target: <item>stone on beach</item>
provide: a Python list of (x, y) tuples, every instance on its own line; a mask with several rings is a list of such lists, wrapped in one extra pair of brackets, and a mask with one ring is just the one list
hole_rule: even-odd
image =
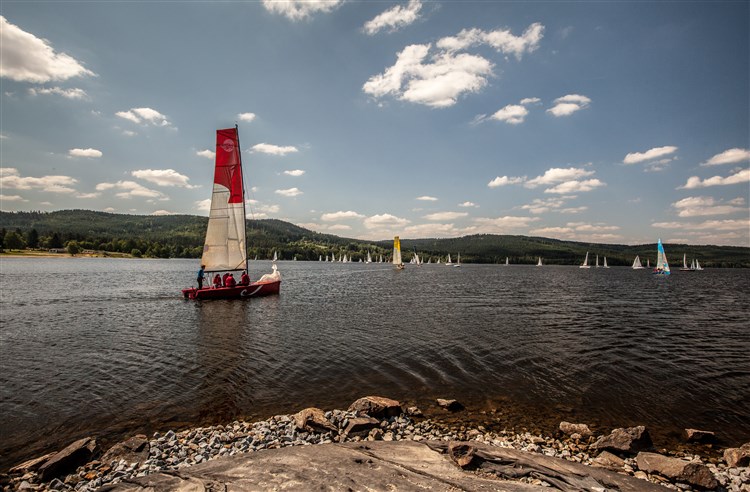
[(149, 441), (145, 435), (137, 435), (111, 447), (102, 457), (100, 462), (107, 463), (116, 460), (124, 460), (129, 463), (135, 463), (139, 465), (143, 462), (148, 459), (150, 448)]
[(683, 436), (686, 442), (691, 443), (714, 443), (717, 441), (716, 436), (714, 432), (702, 430), (686, 428), (684, 431)]
[(661, 475), (674, 480), (696, 486), (709, 489), (713, 489), (717, 487), (718, 483), (711, 471), (702, 463), (664, 456), (656, 453), (644, 452), (640, 452), (636, 457), (636, 462), (640, 470), (651, 473), (655, 472)]
[(454, 399), (437, 399), (436, 401), (439, 406), (453, 412), (460, 411), (464, 409), (464, 407), (461, 403)]
[(724, 451), (723, 455), (724, 459), (728, 466), (735, 467), (750, 466), (750, 443), (745, 443), (739, 448), (729, 448)]
[(375, 396), (366, 396), (357, 400), (350, 405), (348, 411), (367, 415), (374, 418), (381, 418), (393, 417), (401, 415), (402, 411), (399, 401), (383, 397)]
[(581, 438), (585, 438), (593, 435), (587, 424), (579, 423), (578, 424), (562, 421), (559, 425), (559, 430), (566, 435), (571, 436), (578, 433)]
[(325, 416), (325, 412), (318, 408), (310, 407), (302, 410), (293, 416), (296, 429), (311, 432), (332, 432), (337, 433), (338, 429)]
[(596, 458), (592, 460), (592, 466), (617, 471), (624, 469), (625, 461), (621, 458), (607, 451), (602, 451)]
[(52, 452), (39, 457), (28, 460), (17, 465), (13, 467), (8, 472), (12, 474), (17, 473), (23, 473), (31, 471), (35, 471), (50, 458), (56, 454), (55, 452)]
[(614, 429), (608, 436), (603, 436), (591, 445), (591, 449), (601, 451), (606, 450), (618, 453), (627, 453), (634, 454), (638, 452), (652, 448), (653, 444), (647, 429), (643, 426), (637, 426), (635, 427)]
[(380, 426), (380, 421), (371, 417), (358, 417), (356, 418), (349, 419), (348, 424), (343, 434), (345, 438), (354, 435), (367, 436), (371, 429)]
[(476, 447), (464, 442), (454, 442), (449, 442), (448, 449), (448, 455), (459, 467), (464, 468), (470, 464), (476, 451)]
[(72, 443), (62, 450), (55, 454), (40, 467), (38, 472), (42, 481), (49, 481), (54, 478), (70, 473), (80, 466), (89, 461), (97, 449), (97, 444), (95, 438), (87, 437)]

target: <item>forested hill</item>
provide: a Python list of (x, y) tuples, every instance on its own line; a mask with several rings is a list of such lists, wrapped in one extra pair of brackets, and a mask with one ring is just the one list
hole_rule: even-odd
[[(148, 216), (116, 214), (83, 210), (65, 210), (53, 212), (0, 212), (0, 239), (3, 247), (15, 249), (11, 243), (22, 241), (21, 247), (42, 248), (64, 248), (72, 241), (83, 249), (123, 253), (151, 257), (200, 257), (207, 221), (206, 217), (187, 215)], [(631, 265), (635, 255), (640, 255), (645, 266), (646, 259), (656, 260), (656, 244), (634, 246), (584, 243), (526, 236), (486, 234), (446, 239), (402, 239), (402, 251), (407, 262), (415, 249), (425, 261), (452, 254), (454, 259), (460, 251), (462, 263), (504, 263), (507, 256), (511, 263), (535, 263), (540, 256), (546, 264), (579, 264), (588, 250), (592, 264), (596, 255), (607, 257), (609, 265)], [(344, 253), (356, 262), (370, 251), (374, 255), (390, 255), (393, 240), (371, 242), (317, 233), (280, 220), (248, 220), (248, 241), (250, 258), (269, 259), (276, 250), (281, 259), (316, 260), (322, 255), (334, 253), (338, 257)], [(664, 244), (672, 265), (678, 265), (684, 252), (690, 259), (697, 258), (705, 267), (750, 267), (750, 248), (741, 247)]]

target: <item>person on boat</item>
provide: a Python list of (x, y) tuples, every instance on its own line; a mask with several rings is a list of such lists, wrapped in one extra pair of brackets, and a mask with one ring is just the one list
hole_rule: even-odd
[(245, 286), (250, 284), (250, 279), (247, 273), (248, 272), (243, 272), (241, 276), (240, 283), (238, 284), (242, 285), (246, 285)]
[(236, 281), (233, 276), (233, 274), (229, 273), (224, 283), (225, 287), (235, 287), (236, 285)]
[(222, 286), (226, 287), (227, 285), (227, 279), (229, 278), (230, 274), (231, 273), (227, 272), (222, 276)]
[(199, 290), (203, 288), (204, 274), (205, 265), (201, 265), (201, 266), (198, 272), (197, 277), (198, 288)]
[(218, 288), (222, 287), (222, 280), (219, 274), (218, 273), (214, 276), (213, 281), (213, 286), (214, 288)]

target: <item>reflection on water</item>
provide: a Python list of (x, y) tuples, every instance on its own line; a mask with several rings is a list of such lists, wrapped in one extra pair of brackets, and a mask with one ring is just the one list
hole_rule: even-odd
[[(431, 264), (398, 272), (386, 265), (281, 262), (282, 295), (242, 301), (184, 301), (179, 290), (192, 282), (196, 260), (2, 259), (0, 266), (0, 355), (0, 459), (4, 467), (22, 457), (88, 434), (113, 438), (170, 427), (295, 411), (306, 406), (341, 407), (364, 394), (378, 394), (425, 404), (437, 397), (456, 397), (477, 409), (499, 406), (520, 409), (529, 418), (554, 420), (562, 412), (600, 426), (644, 424), (673, 433), (690, 426), (715, 430), (731, 443), (750, 440), (750, 339), (747, 335), (749, 271), (709, 270), (659, 277), (626, 268), (580, 270), (572, 267), (465, 265), (460, 269)], [(270, 270), (269, 262), (250, 262), (255, 278)]]

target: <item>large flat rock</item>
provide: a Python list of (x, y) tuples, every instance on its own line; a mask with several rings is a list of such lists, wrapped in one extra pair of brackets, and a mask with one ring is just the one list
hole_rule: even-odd
[(549, 487), (537, 486), (501, 478), (497, 475), (519, 477), (532, 475), (553, 484), (552, 490), (601, 491), (606, 489), (623, 491), (666, 491), (662, 487), (631, 477), (546, 456), (474, 443), (466, 443), (476, 448), (474, 461), (465, 470), (453, 463), (445, 453), (448, 443), (395, 442), (367, 442), (290, 447), (262, 451), (218, 459), (177, 471), (146, 476), (100, 489), (120, 492), (129, 491), (278, 490), (316, 490), (483, 491), (550, 491)]

